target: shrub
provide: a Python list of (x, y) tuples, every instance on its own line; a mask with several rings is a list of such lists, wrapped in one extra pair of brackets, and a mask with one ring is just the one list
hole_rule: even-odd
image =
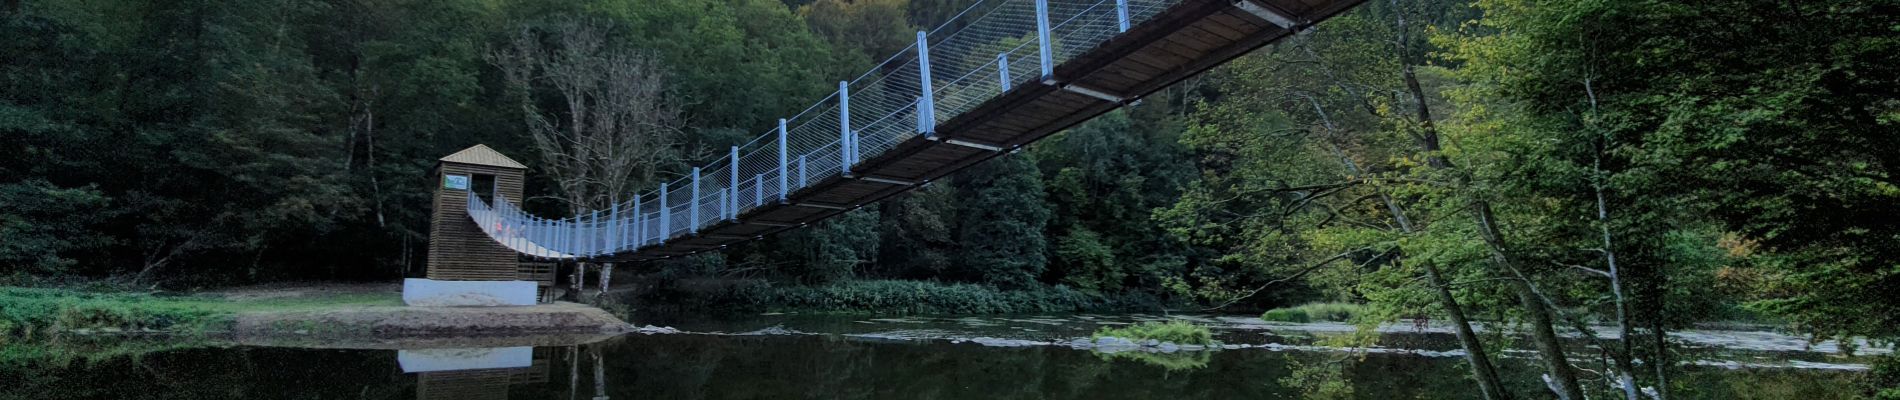
[(1309, 303), (1295, 307), (1278, 308), (1270, 310), (1262, 314), (1261, 318), (1266, 321), (1303, 323), (1317, 320), (1322, 321), (1347, 322), (1352, 320), (1356, 316), (1365, 313), (1365, 305), (1350, 303)]
[(1212, 345), (1217, 343), (1213, 338), (1211, 330), (1206, 327), (1183, 321), (1175, 320), (1166, 322), (1147, 322), (1119, 327), (1106, 327), (1099, 330), (1092, 336), (1093, 338), (1112, 337), (1135, 340), (1147, 340), (1151, 339), (1163, 342), (1191, 345)]
[(1879, 357), (1873, 361), (1870, 371), (1866, 375), (1870, 397), (1876, 400), (1900, 400), (1900, 352)]
[(0, 288), (0, 304), (7, 304), (0, 312), (0, 334), (24, 335), (36, 330), (45, 329), (64, 330), (113, 328), (127, 330), (147, 329), (162, 330), (199, 328), (213, 313), (191, 302), (157, 298), (142, 294), (116, 293), (97, 293), (52, 289)]

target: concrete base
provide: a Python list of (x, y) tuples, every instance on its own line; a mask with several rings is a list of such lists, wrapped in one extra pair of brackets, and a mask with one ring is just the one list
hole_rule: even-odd
[(529, 281), (444, 281), (411, 278), (404, 280), (402, 295), (404, 304), (410, 306), (531, 306), (536, 304), (537, 286), (535, 282)]

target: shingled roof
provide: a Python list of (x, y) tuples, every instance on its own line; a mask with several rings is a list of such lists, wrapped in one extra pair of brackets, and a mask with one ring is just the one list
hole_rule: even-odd
[(527, 169), (526, 166), (482, 144), (478, 144), (442, 158), (438, 161), (499, 167), (506, 168)]

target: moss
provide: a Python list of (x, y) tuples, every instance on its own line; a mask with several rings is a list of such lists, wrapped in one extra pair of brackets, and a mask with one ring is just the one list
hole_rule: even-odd
[(1105, 327), (1094, 333), (1093, 338), (1114, 337), (1139, 341), (1152, 339), (1157, 341), (1188, 345), (1210, 345), (1219, 344), (1213, 338), (1211, 330), (1206, 327), (1183, 321), (1175, 320), (1166, 322), (1147, 322), (1119, 327)]
[(1278, 308), (1269, 310), (1262, 314), (1261, 318), (1266, 321), (1281, 322), (1304, 323), (1314, 321), (1323, 321), (1346, 322), (1352, 321), (1356, 316), (1364, 314), (1366, 310), (1364, 305), (1352, 303), (1309, 303), (1295, 307)]

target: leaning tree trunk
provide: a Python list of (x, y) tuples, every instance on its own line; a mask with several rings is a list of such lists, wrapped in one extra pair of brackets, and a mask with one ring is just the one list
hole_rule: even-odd
[[(1454, 333), (1466, 354), (1466, 358), (1472, 369), (1472, 378), (1478, 382), (1482, 399), (1511, 399), (1510, 393), (1504, 390), (1501, 380), (1482, 342), (1475, 333), (1462, 307), (1450, 290), (1448, 283), (1435, 263), (1428, 261), (1422, 266), (1440, 304), (1445, 310), (1453, 325)], [(1382, 190), (1376, 190), (1380, 199), (1399, 226), (1401, 232), (1408, 235), (1415, 233), (1415, 226), (1399, 204)], [(1329, 147), (1351, 174), (1361, 175), (1362, 171), (1336, 142), (1328, 142)], [(1307, 96), (1330, 136), (1337, 134), (1333, 123), (1325, 109), (1315, 98)]]
[[(1533, 339), (1547, 367), (1549, 382), (1552, 391), (1564, 400), (1581, 400), (1585, 398), (1578, 383), (1574, 368), (1570, 365), (1561, 341), (1554, 330), (1551, 311), (1528, 281), (1529, 276), (1518, 275), (1511, 279), (1506, 279), (1508, 287), (1517, 295), (1532, 328)], [(1499, 268), (1507, 270), (1517, 270), (1516, 260), (1509, 252), (1496, 225), (1494, 215), (1488, 202), (1478, 201), (1471, 208), (1478, 219), (1480, 234), (1490, 251), (1493, 263)]]
[[(1583, 396), (1573, 368), (1566, 357), (1553, 327), (1551, 313), (1528, 282), (1512, 278), (1508, 285), (1515, 293), (1525, 310), (1541, 355), (1545, 360), (1553, 391), (1564, 400), (1583, 400)], [(1403, 79), (1416, 105), (1416, 115), (1421, 132), (1415, 138), (1427, 156), (1427, 165), (1434, 169), (1450, 170), (1456, 167), (1442, 155), (1438, 135), (1430, 113), (1429, 105), (1412, 63), (1408, 62), (1402, 68)], [(1483, 200), (1475, 200), (1471, 207), (1479, 224), (1480, 233), (1490, 251), (1495, 267), (1506, 270), (1516, 268), (1515, 262), (1504, 243), (1495, 223), (1490, 204)]]

